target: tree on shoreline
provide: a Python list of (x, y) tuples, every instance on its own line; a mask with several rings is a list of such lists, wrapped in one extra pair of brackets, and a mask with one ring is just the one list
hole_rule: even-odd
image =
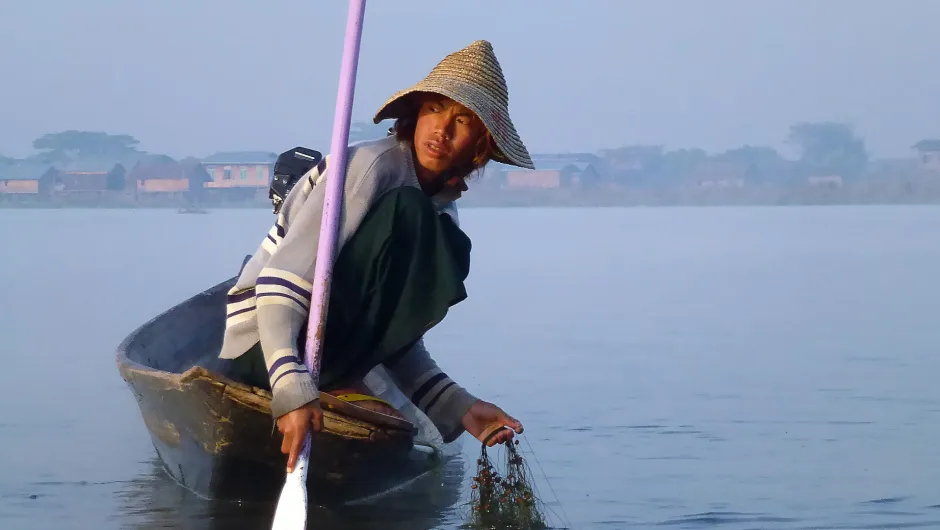
[(42, 151), (36, 158), (52, 162), (80, 158), (118, 157), (123, 155), (140, 153), (137, 148), (139, 141), (132, 136), (124, 134), (114, 135), (102, 132), (69, 130), (62, 132), (46, 134), (32, 142), (33, 148)]
[(864, 140), (856, 135), (848, 124), (833, 122), (801, 122), (791, 126), (788, 142), (796, 146), (801, 152), (800, 162), (804, 171), (818, 175), (835, 175), (847, 178), (854, 178), (863, 174), (868, 167), (869, 155)]

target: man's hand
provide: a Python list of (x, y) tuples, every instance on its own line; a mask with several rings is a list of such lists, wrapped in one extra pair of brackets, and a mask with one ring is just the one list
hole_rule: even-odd
[[(524, 431), (522, 424), (517, 420), (507, 414), (497, 406), (487, 402), (480, 400), (474, 403), (462, 419), (462, 424), (468, 432), (482, 442), (486, 442), (489, 447), (512, 440), (516, 433), (520, 434)], [(510, 428), (501, 430), (486, 441), (485, 436), (492, 430), (488, 428), (497, 426)]]
[(292, 472), (300, 451), (301, 447), (311, 425), (314, 431), (318, 432), (323, 428), (322, 411), (318, 400), (313, 401), (282, 416), (277, 419), (278, 430), (282, 433), (283, 437), (281, 448), (282, 453), (288, 454), (287, 473)]

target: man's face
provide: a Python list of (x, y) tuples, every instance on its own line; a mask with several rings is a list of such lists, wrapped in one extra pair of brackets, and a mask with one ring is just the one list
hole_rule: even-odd
[(473, 159), (477, 142), (484, 130), (483, 124), (468, 108), (444, 96), (430, 95), (423, 100), (417, 116), (414, 140), (414, 147), (418, 164), (428, 174), (435, 176), (460, 164), (468, 163)]

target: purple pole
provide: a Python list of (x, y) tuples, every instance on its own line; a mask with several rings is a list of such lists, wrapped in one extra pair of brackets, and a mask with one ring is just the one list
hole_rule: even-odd
[(315, 383), (319, 385), (320, 357), (327, 313), (328, 303), (336, 246), (346, 173), (348, 140), (365, 6), (365, 0), (350, 0), (342, 64), (335, 112), (327, 180), (315, 269), (304, 356), (305, 362)]
[[(320, 356), (327, 312), (330, 283), (333, 267), (346, 172), (348, 140), (358, 57), (365, 5), (365, 0), (350, 0), (333, 131), (321, 226), (313, 283), (304, 361), (315, 383), (319, 384)], [(275, 513), (272, 530), (301, 530), (306, 528), (307, 504), (306, 479), (312, 435), (308, 432), (302, 444), (295, 468), (288, 474)]]

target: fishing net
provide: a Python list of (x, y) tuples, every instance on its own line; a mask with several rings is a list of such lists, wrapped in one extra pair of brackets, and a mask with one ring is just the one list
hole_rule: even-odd
[(484, 443), (477, 463), (477, 472), (471, 487), (470, 511), (467, 524), (463, 527), (475, 530), (540, 530), (549, 528), (545, 515), (545, 506), (538, 498), (531, 479), (532, 475), (518, 448), (519, 440), (505, 444), (501, 466), (495, 465), (488, 452)]

